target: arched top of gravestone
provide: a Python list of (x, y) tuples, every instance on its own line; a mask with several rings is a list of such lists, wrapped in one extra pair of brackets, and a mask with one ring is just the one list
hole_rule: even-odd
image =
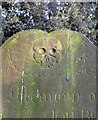
[[(81, 112), (83, 109), (78, 110), (80, 103), (85, 109), (85, 111), (90, 110), (95, 112), (95, 105), (91, 103), (91, 98), (90, 100), (88, 95), (96, 92), (95, 88), (96, 78), (96, 53), (98, 49), (84, 36), (82, 34), (69, 30), (59, 30), (48, 33), (41, 30), (34, 29), (30, 30), (22, 31), (14, 35), (10, 38), (1, 46), (2, 56), (2, 72), (3, 104), (3, 111), (4, 117), (17, 118), (17, 117), (22, 118), (22, 117), (26, 118), (31, 117), (35, 118), (38, 117), (44, 118), (48, 117), (51, 118), (55, 111), (61, 116), (58, 117), (66, 116), (64, 111), (68, 113), (70, 118), (72, 114), (71, 108), (75, 113), (78, 119), (81, 117)], [(74, 95), (78, 99), (74, 100)], [(87, 117), (87, 113), (85, 113), (84, 117)], [(66, 98), (62, 98), (65, 94)], [(88, 103), (83, 101), (89, 101)], [(58, 103), (58, 98), (60, 100)], [(48, 98), (45, 97), (48, 95)], [(57, 96), (60, 95), (60, 98)]]

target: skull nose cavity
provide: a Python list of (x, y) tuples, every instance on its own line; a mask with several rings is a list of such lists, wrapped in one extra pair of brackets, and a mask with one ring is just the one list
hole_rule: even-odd
[(49, 58), (48, 55), (44, 54), (46, 55), (43, 57), (45, 57), (44, 62), (48, 62)]
[(40, 48), (39, 50), (39, 54), (43, 55), (44, 53), (45, 55), (46, 49), (44, 48)]

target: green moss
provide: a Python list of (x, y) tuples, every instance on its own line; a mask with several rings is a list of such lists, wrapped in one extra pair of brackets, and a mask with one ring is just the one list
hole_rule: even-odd
[(10, 42), (10, 46), (16, 43), (17, 43), (17, 38), (15, 38)]
[[(65, 113), (64, 112), (64, 110), (68, 112), (70, 116), (68, 117), (71, 117), (72, 108), (71, 110), (72, 107), (74, 112), (75, 110), (75, 106), (74, 102), (71, 102), (75, 100), (74, 99), (72, 95), (69, 94), (74, 94), (77, 87), (77, 84), (75, 76), (75, 68), (76, 64), (75, 59), (76, 54), (77, 54), (81, 44), (82, 40), (81, 36), (77, 33), (71, 31), (63, 30), (65, 31), (59, 30), (61, 31), (55, 31), (52, 33), (52, 37), (57, 38), (59, 41), (60, 39), (60, 41), (65, 49), (65, 54), (63, 54), (63, 58), (65, 57), (67, 65), (67, 70), (65, 69), (64, 68), (61, 74), (63, 75), (63, 74), (67, 75), (68, 79), (72, 81), (71, 82), (70, 86), (67, 86), (66, 90), (69, 92), (66, 94), (67, 104), (68, 107), (64, 108), (63, 109), (63, 112), (60, 113)], [(62, 108), (61, 106), (64, 106), (62, 105), (61, 104), (60, 102), (59, 108)], [(64, 64), (62, 67), (63, 69)], [(57, 110), (60, 112), (59, 109)], [(66, 38), (63, 37), (67, 36), (66, 37)]]
[[(66, 104), (64, 101), (54, 103), (55, 101), (51, 104), (54, 104), (57, 111), (57, 112), (61, 114), (66, 112), (71, 113), (72, 111), (71, 107), (72, 108), (73, 106), (73, 112), (75, 109), (75, 105), (73, 101), (73, 96), (69, 94), (74, 94), (77, 87), (77, 84), (75, 76), (75, 65), (76, 67), (75, 57), (78, 52), (79, 48), (81, 44), (82, 40), (81, 36), (77, 33), (67, 30), (63, 30), (55, 31), (51, 33), (47, 34), (47, 33), (40, 30), (27, 30), (29, 31), (25, 31), (21, 32), (15, 36), (10, 38), (4, 45), (4, 47), (8, 48), (11, 47), (10, 51), (11, 53), (11, 50), (15, 52), (14, 53), (18, 52), (20, 56), (21, 57), (17, 56), (18, 57), (21, 64), (19, 69), (21, 74), (24, 69), (25, 74), (24, 77), (24, 84), (26, 88), (26, 91), (24, 91), (24, 95), (33, 97), (33, 101), (31, 101), (28, 97), (29, 101), (26, 101), (24, 97), (24, 99), (22, 105), (20, 100), (15, 101), (17, 100), (11, 102), (9, 106), (9, 110), (13, 110), (14, 109), (16, 111), (12, 111), (12, 115), (20, 118), (21, 117), (27, 116), (27, 117), (35, 115), (36, 117), (37, 113), (41, 116), (41, 112), (45, 115), (49, 114), (45, 110), (45, 109), (49, 111), (49, 109), (48, 108), (50, 103), (48, 102), (39, 102), (41, 101), (35, 97), (37, 96), (34, 95), (39, 88), (40, 91), (40, 87), (42, 87), (42, 83), (44, 83), (43, 85), (48, 85), (48, 84), (43, 82), (46, 80), (51, 78), (57, 84), (59, 84), (59, 88), (60, 94), (65, 91), (62, 91), (62, 86), (64, 87), (62, 84), (62, 78), (65, 77), (69, 77), (67, 78), (71, 81), (69, 85), (65, 85), (67, 86), (63, 89), (67, 90), (66, 98), (67, 100), (67, 102), (66, 108), (64, 104)], [(49, 41), (53, 39), (59, 40), (58, 41), (57, 46), (60, 51), (63, 48), (62, 59), (60, 63), (56, 64), (53, 68), (49, 69), (42, 69), (41, 66), (34, 61), (32, 51), (33, 53), (33, 48), (34, 42), (38, 41), (38, 47), (40, 47), (40, 43), (41, 45), (43, 41), (46, 41), (46, 49), (47, 49), (52, 46), (50, 44), (49, 46)], [(15, 82), (15, 83), (19, 88), (19, 96), (21, 96), (21, 92), (22, 80), (20, 79)], [(49, 93), (48, 88), (43, 91), (45, 91), (45, 95)], [(13, 61), (12, 62), (14, 63), (13, 66), (17, 67), (17, 62)], [(53, 87), (50, 82), (49, 85), (52, 87)], [(57, 79), (59, 83), (56, 82), (56, 78)], [(58, 80), (61, 78), (61, 81)], [(54, 76), (58, 75), (57, 76), (57, 77)], [(56, 93), (58, 91), (57, 89)]]

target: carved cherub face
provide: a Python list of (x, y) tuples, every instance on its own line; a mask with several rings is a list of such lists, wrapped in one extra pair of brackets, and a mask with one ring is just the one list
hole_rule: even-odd
[(49, 68), (53, 67), (56, 63), (59, 63), (62, 57), (61, 50), (62, 52), (62, 45), (59, 40), (49, 39), (44, 39), (46, 40), (42, 40), (38, 41), (38, 39), (34, 44), (33, 48), (34, 52), (33, 57), (38, 64), (41, 64), (39, 65), (43, 68)]

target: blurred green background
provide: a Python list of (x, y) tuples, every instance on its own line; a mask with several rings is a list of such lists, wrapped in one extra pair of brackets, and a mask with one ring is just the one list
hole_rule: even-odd
[(2, 42), (1, 44), (5, 42), (9, 37), (18, 32), (22, 30), (33, 29), (40, 29), (49, 32), (60, 29), (65, 29), (67, 28), (76, 31), (80, 32), (83, 34), (95, 44), (97, 45), (98, 37), (98, 31), (97, 33), (98, 25), (98, 3), (96, 2), (45, 2), (47, 3), (41, 2), (15, 2), (11, 3), (5, 2), (0, 2), (1, 6), (1, 16), (0, 16), (2, 20), (2, 27), (0, 30), (1, 31), (0, 34), (1, 34), (3, 30), (3, 34)]

